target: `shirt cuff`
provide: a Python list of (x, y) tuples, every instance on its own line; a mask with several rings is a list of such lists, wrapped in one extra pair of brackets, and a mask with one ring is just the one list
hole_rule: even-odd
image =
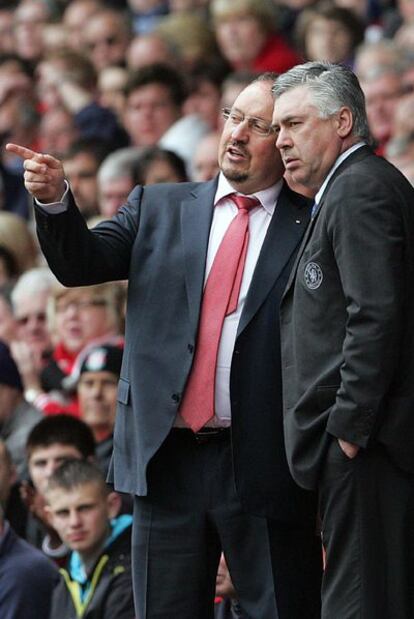
[(42, 209), (45, 213), (53, 215), (54, 214), (59, 214), (64, 212), (68, 210), (69, 202), (67, 196), (69, 189), (69, 184), (65, 179), (65, 190), (63, 195), (60, 201), (52, 203), (45, 203), (41, 202), (35, 198), (34, 200), (36, 205)]

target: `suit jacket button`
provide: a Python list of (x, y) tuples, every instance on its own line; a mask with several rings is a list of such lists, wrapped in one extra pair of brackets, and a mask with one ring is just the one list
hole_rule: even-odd
[(174, 393), (171, 395), (171, 399), (176, 403), (178, 403), (180, 400), (180, 394), (178, 393)]
[(194, 350), (194, 346), (192, 344), (188, 344), (187, 348), (189, 353), (192, 354)]

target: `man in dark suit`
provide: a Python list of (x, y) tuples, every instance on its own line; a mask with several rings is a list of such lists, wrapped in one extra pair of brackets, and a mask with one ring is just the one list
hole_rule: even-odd
[(414, 189), (394, 167), (371, 151), (363, 94), (354, 74), (347, 68), (326, 63), (309, 63), (296, 67), (276, 79), (273, 122), (278, 135), (276, 144), (292, 180), (311, 189), (316, 197), (312, 218), (300, 249), (281, 306), (282, 356), (286, 447), (290, 470), (301, 487), (319, 489), (323, 540), (327, 559), (322, 592), (323, 619), (409, 619), (414, 617), (414, 453), (414, 358), (413, 351), (414, 319)]
[[(206, 619), (212, 617), (216, 574), (221, 550), (225, 555), (242, 608), (252, 619), (317, 619), (320, 605), (320, 543), (315, 533), (315, 495), (299, 488), (288, 473), (283, 440), (278, 312), (280, 299), (309, 215), (309, 201), (290, 191), (282, 179), (283, 169), (271, 125), (273, 102), (271, 91), (274, 75), (265, 75), (246, 88), (227, 112), (219, 152), (221, 174), (213, 182), (169, 184), (135, 188), (126, 204), (112, 220), (89, 231), (74, 204), (70, 191), (62, 198), (65, 188), (63, 168), (58, 160), (11, 145), (7, 148), (23, 156), (27, 189), (43, 204), (59, 200), (59, 204), (35, 207), (40, 242), (50, 264), (64, 285), (80, 285), (129, 278), (125, 349), (119, 387), (111, 478), (117, 490), (135, 494), (133, 546), (136, 608), (139, 619)], [(192, 431), (183, 417), (203, 330), (198, 324), (208, 294), (202, 290), (206, 276), (212, 272), (237, 211), (231, 197), (235, 193), (260, 200), (250, 212), (247, 254), (236, 310), (224, 319), (215, 373), (215, 403), (205, 427)]]

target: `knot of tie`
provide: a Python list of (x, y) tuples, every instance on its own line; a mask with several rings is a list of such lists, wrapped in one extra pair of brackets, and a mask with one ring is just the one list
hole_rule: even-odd
[(232, 200), (239, 210), (244, 210), (249, 211), (256, 207), (260, 205), (260, 201), (257, 198), (233, 194), (228, 197)]

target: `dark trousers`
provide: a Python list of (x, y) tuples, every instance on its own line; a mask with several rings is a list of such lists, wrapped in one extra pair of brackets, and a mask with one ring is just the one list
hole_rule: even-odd
[(322, 619), (414, 619), (414, 476), (404, 473), (391, 461), (383, 447), (379, 445), (366, 450), (361, 450), (352, 461), (342, 451), (334, 438), (329, 448), (320, 487), (320, 506), (322, 521), (323, 541), (327, 556), (322, 593)]
[(150, 494), (146, 497), (136, 497), (134, 505), (133, 549), (133, 579), (137, 619), (211, 619), (214, 615), (215, 582), (220, 554), (223, 549), (238, 597), (246, 617), (250, 619), (318, 619), (320, 615), (320, 542), (314, 532), (245, 513), (236, 494), (232, 468), (231, 445), (229, 438), (198, 444), (189, 432), (176, 430), (172, 432), (152, 461), (148, 470)]

